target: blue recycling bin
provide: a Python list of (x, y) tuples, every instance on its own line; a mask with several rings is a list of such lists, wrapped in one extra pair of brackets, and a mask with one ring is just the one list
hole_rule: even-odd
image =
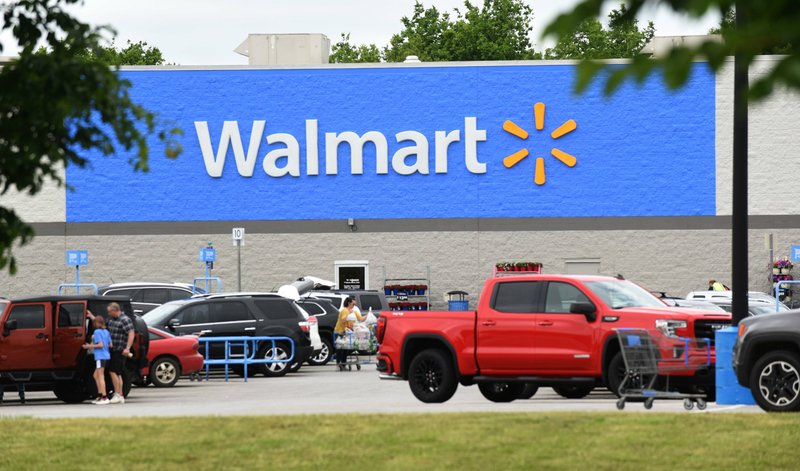
[(461, 291), (451, 291), (447, 293), (448, 299), (448, 311), (465, 311), (469, 309), (469, 303), (467, 299), (468, 293)]

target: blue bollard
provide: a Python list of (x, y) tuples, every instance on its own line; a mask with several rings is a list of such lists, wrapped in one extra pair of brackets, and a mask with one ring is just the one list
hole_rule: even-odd
[(738, 383), (735, 372), (732, 365), (733, 361), (733, 347), (737, 337), (738, 329), (735, 327), (728, 327), (728, 328), (717, 330), (715, 334), (716, 363), (715, 367), (716, 381), (716, 403), (722, 405), (757, 405), (749, 388), (743, 387)]

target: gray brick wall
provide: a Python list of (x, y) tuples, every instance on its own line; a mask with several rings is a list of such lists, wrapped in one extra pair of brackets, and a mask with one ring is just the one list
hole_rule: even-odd
[[(300, 276), (309, 274), (333, 279), (335, 260), (368, 260), (370, 264), (370, 284), (373, 289), (382, 287), (385, 269), (388, 278), (424, 277), (429, 266), (432, 280), (432, 301), (435, 308), (444, 309), (443, 292), (456, 289), (468, 291), (473, 305), (477, 299), (483, 282), (497, 261), (530, 260), (542, 261), (546, 273), (563, 273), (566, 259), (595, 258), (600, 260), (602, 273), (610, 275), (621, 274), (652, 290), (662, 290), (681, 296), (692, 290), (704, 289), (710, 277), (730, 283), (730, 236), (728, 230), (665, 230), (646, 231), (477, 232), (348, 233), (336, 234), (248, 234), (242, 262), (244, 290), (271, 290)], [(223, 278), (223, 288), (230, 291), (236, 287), (236, 253), (228, 234), (152, 236), (84, 236), (65, 239), (61, 237), (39, 237), (32, 244), (17, 251), (21, 269), (17, 276), (10, 278), (6, 272), (0, 273), (0, 295), (11, 297), (54, 292), (58, 283), (74, 281), (74, 271), (64, 266), (64, 248), (90, 250), (90, 265), (82, 270), (82, 280), (99, 284), (126, 281), (188, 281), (203, 274), (202, 264), (197, 261), (197, 251), (209, 240), (214, 241), (219, 254), (214, 275)], [(763, 231), (751, 231), (750, 281), (752, 289), (768, 290), (766, 267), (769, 253), (763, 248)], [(787, 253), (792, 242), (800, 240), (800, 230), (775, 230), (778, 253)]]

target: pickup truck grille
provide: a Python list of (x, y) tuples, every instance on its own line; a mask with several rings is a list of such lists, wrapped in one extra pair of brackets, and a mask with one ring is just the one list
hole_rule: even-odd
[(732, 322), (729, 320), (697, 320), (694, 324), (694, 334), (696, 338), (701, 338), (710, 339), (712, 345), (713, 345), (715, 336), (715, 331), (730, 326)]

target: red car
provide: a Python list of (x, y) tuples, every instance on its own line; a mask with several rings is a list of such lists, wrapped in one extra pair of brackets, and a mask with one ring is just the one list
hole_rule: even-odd
[(149, 366), (141, 369), (141, 375), (145, 380), (145, 384), (150, 381), (157, 387), (171, 387), (175, 385), (182, 374), (196, 373), (202, 369), (204, 360), (202, 355), (198, 352), (199, 346), (198, 337), (193, 335), (178, 336), (153, 328), (148, 328), (150, 341), (148, 354)]

